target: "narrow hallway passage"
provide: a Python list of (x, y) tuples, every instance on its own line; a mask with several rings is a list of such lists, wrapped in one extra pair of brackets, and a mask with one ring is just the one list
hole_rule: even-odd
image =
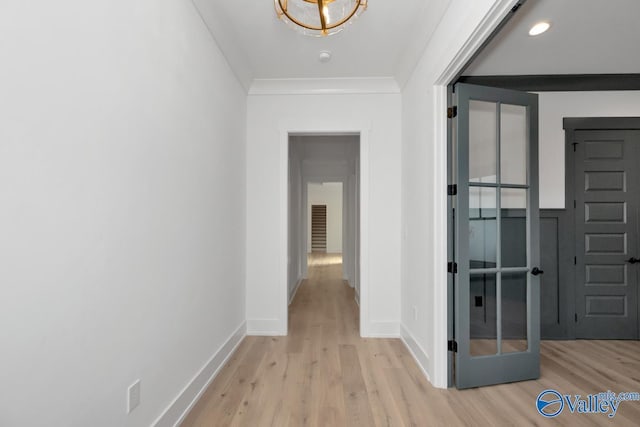
[[(581, 416), (567, 413), (551, 420), (543, 419), (535, 410), (535, 399), (540, 392), (549, 388), (585, 395), (609, 389), (616, 392), (640, 390), (640, 341), (544, 341), (541, 349), (542, 377), (538, 380), (465, 390), (433, 388), (399, 339), (364, 339), (359, 337), (358, 310), (353, 291), (341, 278), (340, 256), (315, 253), (309, 261), (309, 279), (304, 281), (289, 309), (289, 335), (285, 337), (246, 337), (182, 424), (186, 427), (255, 426), (342, 426), (357, 427), (385, 426), (544, 425), (612, 425), (606, 415)], [(640, 416), (640, 402), (623, 402), (615, 418), (615, 425), (635, 425)], [(619, 351), (611, 351), (614, 344)]]
[(322, 426), (427, 425), (426, 413), (423, 409), (425, 394), (434, 392), (399, 339), (363, 339), (359, 337), (358, 312), (354, 291), (341, 278), (341, 257), (329, 254), (313, 254), (309, 260), (309, 279), (304, 281), (289, 309), (289, 335), (285, 337), (247, 337), (186, 419), (183, 426), (301, 426), (305, 425)]

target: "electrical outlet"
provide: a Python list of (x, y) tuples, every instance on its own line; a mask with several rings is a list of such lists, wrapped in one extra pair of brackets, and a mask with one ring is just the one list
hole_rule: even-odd
[(414, 321), (417, 321), (418, 319), (418, 310), (417, 306), (413, 306), (413, 313)]
[(131, 413), (140, 403), (141, 394), (140, 380), (136, 380), (133, 384), (128, 387), (127, 396), (127, 413)]

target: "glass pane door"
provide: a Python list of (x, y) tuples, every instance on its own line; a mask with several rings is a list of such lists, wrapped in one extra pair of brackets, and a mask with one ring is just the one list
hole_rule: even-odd
[(486, 87), (458, 84), (455, 88), (458, 109), (457, 126), (457, 171), (458, 193), (455, 204), (456, 216), (455, 257), (459, 267), (455, 283), (455, 338), (458, 344), (456, 359), (456, 386), (462, 388), (537, 378), (539, 373), (539, 269), (534, 270), (539, 261), (537, 165), (537, 95)]

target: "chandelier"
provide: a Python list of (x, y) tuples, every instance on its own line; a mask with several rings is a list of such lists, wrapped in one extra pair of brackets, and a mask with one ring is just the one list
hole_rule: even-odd
[(277, 16), (289, 25), (304, 34), (320, 37), (335, 34), (341, 31), (349, 21), (358, 16), (367, 9), (367, 0), (274, 0)]

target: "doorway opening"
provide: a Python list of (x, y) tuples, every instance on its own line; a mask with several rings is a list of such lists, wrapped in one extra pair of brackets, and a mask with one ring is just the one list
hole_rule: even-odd
[(317, 205), (313, 204), (311, 208), (310, 240), (311, 245), (310, 252), (321, 253), (327, 253), (327, 205)]
[[(453, 84), (463, 84), (538, 94), (540, 101), (539, 124), (540, 133), (539, 190), (539, 232), (535, 234), (540, 248), (539, 289), (539, 327), (541, 340), (586, 338), (593, 339), (637, 339), (640, 329), (640, 312), (635, 265), (638, 261), (637, 212), (630, 169), (635, 150), (632, 128), (624, 127), (613, 133), (604, 121), (619, 116), (637, 115), (637, 75), (611, 74), (625, 72), (623, 56), (607, 61), (612, 67), (606, 74), (588, 67), (592, 58), (602, 56), (602, 52), (590, 48), (587, 55), (569, 40), (580, 40), (579, 46), (591, 46), (576, 28), (571, 29), (572, 39), (550, 32), (535, 42), (526, 36), (527, 26), (541, 16), (554, 17), (557, 24), (575, 21), (575, 10), (570, 3), (514, 1), (515, 7), (489, 32), (490, 36), (471, 54), (463, 54), (465, 64), (448, 75), (449, 137), (449, 160), (459, 156), (451, 142), (458, 130), (452, 128), (461, 107), (454, 103)], [(460, 230), (454, 230), (454, 219), (466, 214), (460, 204), (460, 173), (450, 162), (449, 183), (458, 185), (457, 193), (450, 190), (448, 202), (449, 261), (454, 261), (450, 267), (448, 296), (449, 386), (453, 385), (453, 368), (459, 339), (469, 339), (455, 334), (460, 322), (453, 314), (459, 309), (493, 322), (492, 317), (480, 317), (494, 309), (486, 295), (496, 289), (494, 282), (473, 278), (479, 285), (469, 291), (464, 284), (470, 280), (458, 273), (463, 267), (455, 265), (456, 257), (452, 241), (461, 241)], [(542, 70), (534, 63), (523, 63), (522, 57), (535, 58), (534, 50), (542, 47), (543, 40), (545, 55), (560, 53), (570, 62), (568, 68), (554, 60), (554, 67)], [(597, 14), (589, 14), (602, 23), (623, 31), (618, 19), (601, 19), (606, 7)], [(472, 237), (485, 236), (489, 218), (480, 216)], [(466, 307), (453, 307), (461, 294), (460, 290), (472, 294)], [(502, 61), (522, 65), (517, 72), (507, 72)], [(587, 116), (602, 122), (584, 128)], [(508, 244), (517, 244), (517, 233), (509, 233)], [(501, 214), (499, 220), (522, 221)], [(461, 153), (481, 161), (473, 152)], [(506, 250), (505, 254), (516, 255), (516, 251)], [(629, 14), (629, 9), (615, 13)], [(539, 263), (529, 263), (530, 268)]]
[[(288, 298), (289, 304), (293, 303), (299, 288), (306, 285), (310, 276), (318, 277), (318, 271), (330, 272), (330, 280), (338, 280), (353, 291), (355, 310), (359, 308), (360, 282), (360, 134), (322, 135), (289, 135), (288, 148), (288, 166)], [(320, 295), (314, 292), (307, 295)]]
[(339, 266), (340, 276), (343, 276), (342, 270), (343, 236), (343, 187), (342, 182), (308, 182), (307, 187), (307, 241), (307, 265), (312, 268), (319, 266), (334, 265)]

